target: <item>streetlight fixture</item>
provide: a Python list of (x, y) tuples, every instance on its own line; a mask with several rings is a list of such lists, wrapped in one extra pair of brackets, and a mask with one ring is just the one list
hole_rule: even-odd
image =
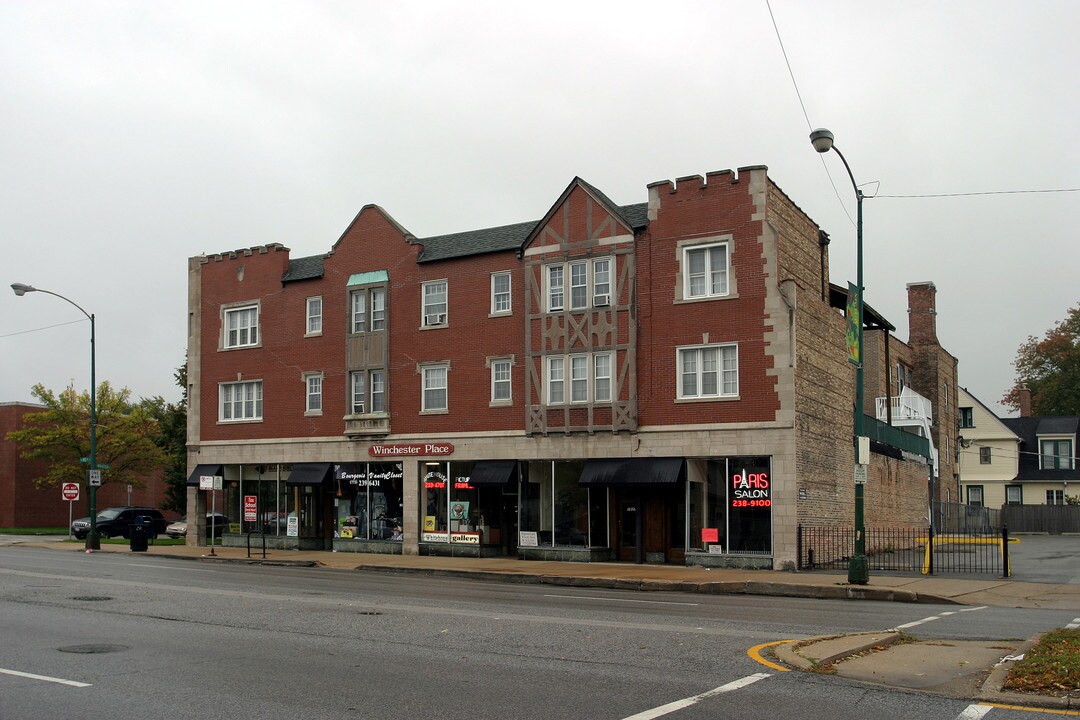
[(853, 317), (855, 328), (855, 344), (850, 356), (856, 367), (856, 391), (854, 415), (854, 437), (853, 441), (855, 462), (854, 474), (855, 508), (855, 549), (849, 564), (848, 582), (854, 584), (866, 584), (869, 580), (868, 561), (865, 552), (864, 507), (864, 490), (869, 459), (863, 456), (868, 454), (868, 441), (864, 442), (864, 368), (862, 355), (863, 343), (863, 307), (864, 303), (863, 272), (863, 193), (857, 184), (847, 160), (835, 145), (833, 133), (826, 129), (820, 128), (810, 133), (810, 140), (817, 153), (825, 153), (831, 150), (839, 155), (851, 180), (857, 198), (857, 283)]
[(100, 539), (97, 531), (96, 514), (96, 491), (98, 486), (94, 482), (99, 482), (98, 469), (96, 458), (97, 445), (96, 438), (97, 432), (95, 358), (95, 318), (93, 314), (88, 313), (80, 306), (68, 298), (56, 293), (20, 283), (13, 283), (11, 287), (17, 296), (22, 296), (29, 292), (40, 292), (58, 297), (74, 306), (90, 320), (91, 333), (90, 338), (91, 361), (90, 366), (90, 420), (89, 489), (89, 515), (90, 526), (85, 546), (88, 551), (100, 549)]

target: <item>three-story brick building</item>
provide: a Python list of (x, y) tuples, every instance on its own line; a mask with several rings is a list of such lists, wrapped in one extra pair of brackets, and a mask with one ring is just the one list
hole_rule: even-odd
[[(840, 524), (851, 522), (853, 370), (844, 345), (843, 302), (828, 276), (828, 238), (770, 179), (762, 166), (651, 184), (646, 202), (621, 207), (581, 179), (575, 178), (538, 221), (418, 239), (375, 204), (364, 207), (326, 255), (293, 259), (278, 243), (189, 260), (189, 516), (201, 517), (208, 493), (198, 490), (199, 477), (223, 477), (218, 506), (241, 521), (232, 532), (265, 531), (281, 546), (381, 552), (519, 555), (523, 557), (788, 567), (795, 560), (797, 523)], [(867, 523), (912, 525), (925, 518), (929, 484), (927, 462), (876, 437), (867, 494)], [(868, 309), (867, 322), (888, 331), (892, 327)], [(948, 366), (947, 353), (932, 360)]]

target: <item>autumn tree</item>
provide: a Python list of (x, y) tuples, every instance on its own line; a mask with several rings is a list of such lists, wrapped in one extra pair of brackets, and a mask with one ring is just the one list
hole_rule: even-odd
[(1003, 397), (1002, 404), (1015, 410), (1019, 410), (1019, 388), (1025, 384), (1031, 391), (1031, 410), (1033, 415), (1051, 416), (1080, 415), (1080, 304), (1070, 310), (1065, 318), (1045, 333), (1042, 339), (1031, 336), (1020, 346), (1013, 364), (1016, 370), (1016, 381), (1014, 387)]
[[(71, 387), (57, 394), (39, 384), (33, 387), (32, 395), (46, 408), (40, 412), (26, 414), (24, 428), (8, 433), (7, 438), (18, 445), (20, 453), (24, 458), (45, 460), (48, 468), (46, 475), (33, 479), (38, 488), (57, 486), (65, 482), (81, 482), (85, 480), (90, 452), (90, 392), (76, 393)], [(145, 487), (145, 477), (162, 466), (163, 453), (154, 440), (159, 431), (158, 422), (142, 403), (131, 403), (129, 389), (116, 390), (106, 381), (99, 385), (96, 397), (97, 439), (96, 460), (101, 470), (102, 485), (113, 483), (130, 484), (134, 487)]]
[(182, 396), (179, 403), (168, 403), (159, 396), (143, 400), (143, 404), (157, 421), (158, 430), (154, 437), (154, 443), (162, 450), (164, 466), (163, 476), (166, 486), (166, 496), (163, 506), (164, 510), (174, 510), (182, 514), (186, 512), (187, 495), (186, 454), (187, 384), (187, 361), (173, 373), (176, 383), (182, 390)]

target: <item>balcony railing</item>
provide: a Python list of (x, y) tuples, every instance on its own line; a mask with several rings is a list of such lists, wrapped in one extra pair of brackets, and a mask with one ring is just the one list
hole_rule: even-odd
[(894, 423), (898, 421), (915, 421), (920, 422), (924, 421), (928, 424), (932, 424), (932, 402), (909, 388), (904, 388), (899, 396), (876, 398), (876, 418), (882, 421), (886, 421), (888, 417), (887, 410), (891, 402), (891, 416)]

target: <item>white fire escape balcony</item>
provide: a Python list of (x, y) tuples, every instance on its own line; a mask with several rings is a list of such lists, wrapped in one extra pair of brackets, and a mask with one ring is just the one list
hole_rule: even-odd
[(931, 401), (906, 386), (899, 396), (876, 398), (876, 418), (882, 422), (887, 422), (889, 418), (888, 412), (891, 403), (891, 425), (926, 438), (929, 442), (933, 459), (933, 467), (934, 477), (938, 477), (938, 452), (934, 444), (932, 432), (933, 410)]

